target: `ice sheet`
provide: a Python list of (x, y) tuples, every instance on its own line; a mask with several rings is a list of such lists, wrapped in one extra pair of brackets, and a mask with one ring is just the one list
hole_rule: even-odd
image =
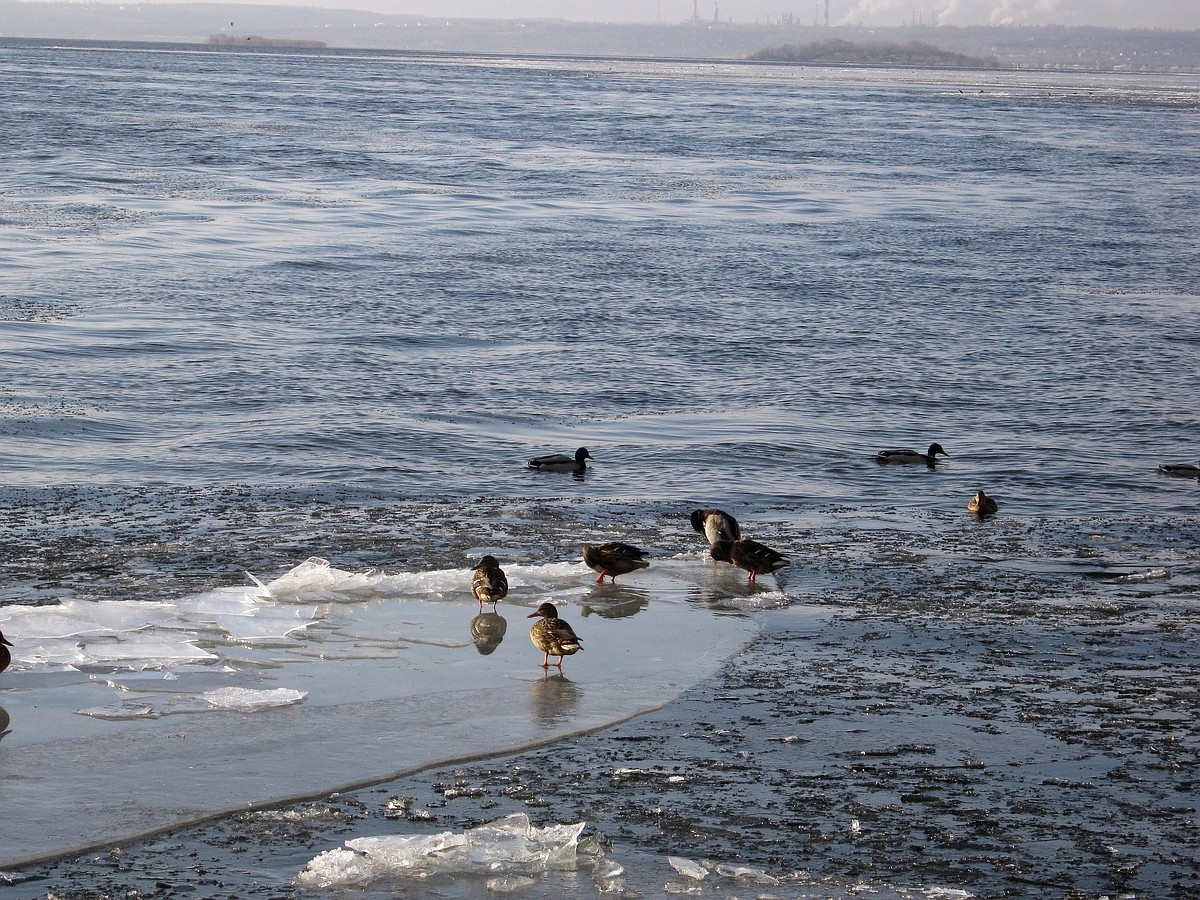
[[(601, 587), (581, 563), (507, 567), (511, 594), (483, 618), (469, 591), (471, 569), (416, 573), (346, 572), (314, 558), (275, 579), (178, 599), (132, 597), (126, 602), (69, 602), (50, 607), (8, 607), (0, 610), (0, 629), (15, 643), (13, 666), (0, 677), (0, 708), (11, 720), (0, 747), (0, 772), (9, 808), (54, 808), (62, 815), (0, 819), (0, 867), (117, 841), (221, 813), (380, 781), (433, 764), (514, 750), (609, 724), (664, 704), (715, 669), (753, 636), (755, 626), (744, 610), (779, 600), (770, 580), (750, 588), (739, 571), (696, 555), (655, 561), (652, 567)], [(584, 650), (547, 672), (528, 636), (530, 612), (549, 598), (582, 637)]]

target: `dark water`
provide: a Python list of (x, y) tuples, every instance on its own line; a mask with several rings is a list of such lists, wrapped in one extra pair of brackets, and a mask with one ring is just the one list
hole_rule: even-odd
[[(684, 513), (696, 504), (730, 507), (760, 537), (802, 559), (783, 584), (788, 599), (903, 622), (953, 615), (966, 631), (1020, 624), (1053, 641), (1076, 609), (1117, 609), (1127, 630), (1196, 636), (1200, 485), (1156, 474), (1158, 462), (1199, 462), (1200, 390), (1200, 81), (1191, 77), (803, 69), (725, 64), (272, 53), (115, 46), (47, 46), (0, 41), (0, 366), (0, 531), (5, 568), (0, 604), (178, 595), (236, 582), (244, 569), (275, 574), (316, 553), (346, 568), (456, 566), (494, 539), (529, 562), (577, 558), (579, 528), (605, 527), (672, 553), (688, 538)], [(524, 472), (527, 457), (585, 445), (598, 459), (582, 480)], [(877, 467), (874, 451), (940, 441), (951, 454), (937, 469)], [(987, 524), (969, 519), (964, 504), (979, 487), (998, 497), (1002, 514)], [(1078, 689), (1102, 691), (1107, 674), (1096, 665)], [(1193, 650), (1172, 671), (1194, 679), (1199, 664)]]

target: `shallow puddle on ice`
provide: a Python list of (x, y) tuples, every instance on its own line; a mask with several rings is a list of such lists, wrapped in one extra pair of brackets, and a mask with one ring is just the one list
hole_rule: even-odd
[[(598, 585), (581, 563), (506, 567), (512, 589), (495, 614), (479, 619), (479, 606), (469, 593), (470, 570), (396, 574), (343, 572), (318, 559), (306, 562), (267, 585), (225, 589), (176, 601), (70, 602), (51, 607), (9, 607), (0, 612), (0, 629), (16, 643), (13, 665), (0, 688), (0, 703), (11, 720), (0, 748), (0, 770), (9, 807), (61, 809), (60, 815), (0, 821), (0, 866), (113, 841), (228, 811), (377, 781), (441, 761), (479, 756), (545, 742), (656, 708), (712, 672), (754, 634), (751, 620), (725, 612), (779, 602), (771, 581), (752, 589), (738, 571), (697, 556), (665, 560), (614, 585)], [(541, 655), (528, 640), (529, 613), (545, 599), (552, 599), (583, 640), (584, 651), (566, 659), (562, 671), (540, 669)]]

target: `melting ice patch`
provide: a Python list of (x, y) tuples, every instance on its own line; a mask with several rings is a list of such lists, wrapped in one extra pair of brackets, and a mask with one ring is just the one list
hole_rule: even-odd
[[(617, 585), (600, 585), (581, 562), (505, 566), (511, 590), (489, 621), (487, 648), (478, 641), (479, 608), (470, 591), (471, 569), (418, 572), (346, 572), (313, 558), (276, 578), (170, 600), (135, 595), (125, 602), (68, 600), (56, 606), (0, 607), (0, 629), (17, 646), (0, 688), (12, 724), (4, 738), (5, 800), (12, 805), (68, 804), (72, 816), (0, 821), (0, 866), (80, 847), (90, 839), (124, 839), (210, 811), (268, 805), (282, 797), (315, 796), (383, 779), (446, 759), (538, 744), (656, 708), (711, 672), (748, 641), (758, 626), (744, 615), (727, 615), (733, 602), (759, 593), (736, 571), (718, 568), (699, 555), (662, 561)], [(550, 598), (585, 640), (586, 651), (570, 658), (563, 673), (546, 674), (528, 635), (528, 613)], [(538, 829), (506, 843), (494, 835), (484, 845), (502, 870), (487, 890), (519, 890), (526, 872), (553, 862), (529, 857), (529, 844), (550, 839)], [(444, 850), (463, 866), (478, 862), (480, 831)], [(612, 883), (622, 867), (610, 862), (591, 871), (597, 885)], [(366, 850), (347, 845), (342, 861), (362, 866)], [(113, 804), (135, 782), (138, 804)]]
[(324, 852), (309, 862), (295, 879), (303, 886), (322, 888), (360, 886), (383, 877), (407, 876), (421, 878), (437, 875), (531, 875), (556, 870), (574, 869), (578, 863), (579, 837), (586, 823), (552, 825), (542, 828), (532, 825), (527, 815), (517, 813), (461, 833), (447, 832), (431, 835), (400, 835), (357, 838), (347, 841), (345, 847)]
[(202, 693), (202, 699), (215, 708), (234, 711), (251, 712), (299, 703), (305, 698), (306, 692), (285, 688), (258, 690), (236, 687), (228, 687)]

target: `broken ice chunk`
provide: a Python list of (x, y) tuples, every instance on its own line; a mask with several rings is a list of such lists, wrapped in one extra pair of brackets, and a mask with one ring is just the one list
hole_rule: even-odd
[(227, 710), (243, 712), (253, 712), (265, 709), (296, 704), (300, 702), (307, 696), (307, 692), (286, 688), (263, 690), (235, 687), (228, 687), (205, 692), (200, 697), (213, 707)]
[(541, 828), (532, 825), (525, 814), (517, 813), (459, 834), (448, 832), (432, 835), (395, 835), (358, 838), (347, 841), (345, 848), (328, 851), (313, 858), (297, 876), (297, 883), (323, 888), (361, 884), (383, 876), (410, 875), (423, 878), (433, 874), (475, 874), (501, 878), (507, 875), (527, 875), (575, 867), (578, 838), (586, 823), (552, 825)]
[(704, 867), (693, 861), (681, 857), (669, 856), (668, 861), (671, 866), (676, 872), (685, 877), (697, 880), (702, 880), (707, 876), (708, 872)]

